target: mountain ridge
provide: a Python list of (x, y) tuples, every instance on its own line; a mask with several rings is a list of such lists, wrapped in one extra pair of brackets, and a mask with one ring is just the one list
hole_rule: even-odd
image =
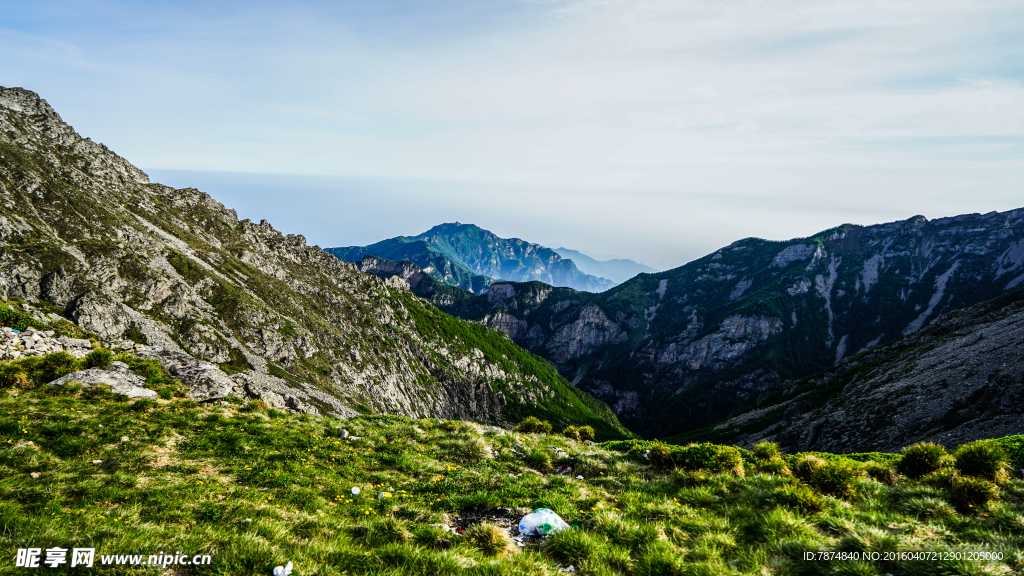
[(1024, 209), (928, 219), (921, 216), (873, 226), (841, 225), (809, 237), (783, 241), (745, 238), (681, 267), (652, 274), (642, 274), (604, 293), (590, 294), (526, 283), (493, 283), (489, 293), (442, 305), (447, 312), (501, 329), (521, 345), (552, 362), (566, 378), (604, 399), (635, 430), (662, 438), (705, 426), (756, 399), (766, 389), (813, 374), (849, 356), (920, 330), (941, 314), (998, 296), (1024, 282)]
[(283, 235), (265, 221), (238, 220), (237, 213), (194, 188), (175, 189), (150, 182), (146, 174), (102, 145), (81, 137), (37, 94), (23, 89), (0, 87), (0, 288), (4, 299), (38, 312), (65, 318), (110, 344), (139, 346), (188, 355), (258, 379), (330, 396), (338, 404), (354, 411), (462, 418), (506, 426), (527, 414), (539, 413), (561, 426), (585, 420), (607, 436), (629, 435), (602, 403), (572, 387), (547, 364), (515, 346), (501, 333), (447, 316), (411, 293), (404, 282), (381, 280), (306, 243), (303, 235)]

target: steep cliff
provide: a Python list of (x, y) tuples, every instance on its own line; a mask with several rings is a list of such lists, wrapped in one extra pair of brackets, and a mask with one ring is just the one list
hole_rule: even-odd
[(945, 315), (917, 333), (856, 356), (823, 373), (765, 392), (753, 409), (710, 428), (690, 433), (691, 437), (714, 438), (750, 446), (764, 439), (776, 441), (792, 450), (811, 450), (836, 452), (897, 451), (903, 446), (920, 441), (936, 442), (951, 447), (979, 439), (1020, 433), (1024, 427), (1024, 292), (1019, 289), (987, 302)]
[(321, 411), (339, 413), (334, 404), (358, 411), (446, 417), (505, 424), (531, 412), (561, 423), (589, 422), (611, 437), (624, 432), (606, 407), (567, 384), (551, 367), (515, 346), (500, 332), (450, 318), (410, 292), (407, 282), (371, 276), (307, 243), (302, 236), (282, 235), (267, 222), (238, 221), (237, 214), (196, 189), (175, 189), (149, 182), (147, 175), (102, 145), (81, 137), (35, 94), (21, 89), (0, 88), (0, 296), (46, 320), (65, 319), (109, 342), (132, 340), (152, 354), (185, 353), (257, 380), (268, 374), (311, 393)]

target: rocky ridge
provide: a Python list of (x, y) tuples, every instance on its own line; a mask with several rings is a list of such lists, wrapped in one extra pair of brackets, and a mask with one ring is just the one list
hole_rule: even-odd
[(411, 292), (405, 282), (368, 275), (307, 243), (301, 235), (283, 235), (265, 221), (238, 220), (236, 213), (196, 189), (175, 189), (150, 182), (145, 174), (101, 144), (80, 136), (34, 93), (16, 88), (0, 88), (0, 296), (14, 306), (31, 306), (44, 317), (70, 323), (108, 343), (127, 341), (137, 354), (184, 354), (217, 369), (205, 370), (209, 400), (229, 389), (282, 390), (280, 402), (305, 403), (324, 413), (374, 412), (464, 419), (505, 425), (532, 411), (559, 423), (588, 422), (612, 435), (625, 433), (609, 410), (577, 390), (498, 333), (450, 319)]

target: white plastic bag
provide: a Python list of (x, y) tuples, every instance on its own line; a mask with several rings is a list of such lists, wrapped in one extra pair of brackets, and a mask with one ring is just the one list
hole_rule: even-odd
[(519, 525), (519, 529), (520, 533), (525, 535), (540, 536), (546, 535), (570, 528), (570, 526), (559, 516), (551, 510), (544, 508), (539, 508), (522, 518)]

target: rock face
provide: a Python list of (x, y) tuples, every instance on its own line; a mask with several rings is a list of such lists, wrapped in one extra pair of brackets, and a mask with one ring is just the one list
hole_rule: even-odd
[[(155, 358), (186, 383), (194, 398), (213, 401), (233, 392), (310, 412), (350, 416), (354, 411), (460, 418), (504, 426), (530, 412), (550, 419), (593, 423), (612, 435), (624, 432), (612, 413), (507, 342), (504, 335), (449, 318), (411, 292), (409, 283), (433, 286), (439, 298), (463, 293), (449, 286), (445, 291), (394, 266), (382, 280), (307, 244), (301, 235), (282, 235), (267, 222), (238, 221), (237, 214), (196, 189), (175, 189), (149, 182), (148, 176), (102, 145), (80, 136), (33, 92), (0, 87), (0, 297), (14, 305), (63, 311), (40, 314), (45, 322), (70, 320), (111, 346)], [(11, 354), (32, 353), (18, 346)]]
[(527, 283), (495, 283), (487, 295), (473, 296), (443, 306), (450, 313), (501, 329), (521, 345), (553, 362), (565, 377), (609, 403), (634, 431), (663, 438), (710, 425), (755, 402), (766, 389), (822, 371), (850, 356), (922, 330), (941, 314), (990, 299), (1024, 284), (1024, 209), (928, 220), (923, 217), (874, 226), (843, 225), (811, 237), (784, 242), (744, 239), (677, 269), (638, 276), (604, 293), (591, 294)]
[(1024, 433), (1024, 327), (1024, 290), (1018, 290), (994, 300), (943, 316), (924, 330), (846, 362), (818, 377), (789, 384), (763, 395), (755, 409), (721, 423), (707, 433), (725, 441), (749, 446), (765, 439), (776, 441), (793, 451), (821, 450), (833, 452), (894, 451), (921, 440), (953, 447), (977, 439)]

